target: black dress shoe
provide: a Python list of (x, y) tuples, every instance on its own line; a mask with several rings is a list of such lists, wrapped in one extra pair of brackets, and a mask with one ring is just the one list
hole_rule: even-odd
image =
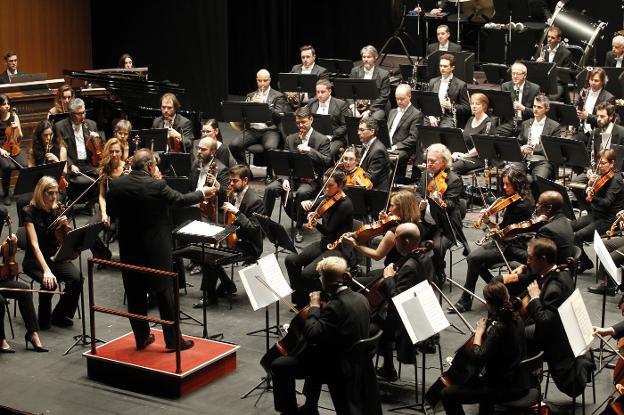
[(608, 296), (615, 296), (616, 288), (611, 286), (606, 286), (604, 283), (600, 283), (593, 286), (588, 286), (588, 290), (590, 293), (599, 294), (601, 295), (606, 294)]
[(73, 320), (66, 316), (53, 316), (51, 320), (51, 324), (55, 326), (62, 327), (70, 327), (74, 325)]
[[(193, 347), (195, 343), (191, 340), (182, 339), (180, 343), (180, 349), (181, 351), (189, 349)], [(175, 352), (175, 345), (166, 345), (166, 351), (169, 352)]]
[(145, 339), (141, 345), (137, 344), (136, 348), (138, 349), (136, 350), (142, 350), (146, 348), (149, 345), (155, 342), (155, 338), (154, 334), (150, 333), (146, 339)]
[(396, 370), (394, 368), (390, 369), (386, 369), (386, 368), (382, 366), (381, 368), (377, 369), (377, 376), (387, 381), (393, 382), (399, 379), (398, 374)]
[(207, 299), (205, 303), (203, 299), (200, 299), (198, 303), (193, 304), (193, 308), (198, 309), (211, 306), (218, 304), (218, 300), (216, 296), (214, 297), (207, 297)]
[(457, 312), (456, 311), (460, 313), (466, 312), (471, 310), (471, 304), (470, 304), (458, 302), (455, 304), (455, 308), (454, 310), (451, 306), (447, 307), (447, 313), (450, 314), (454, 314)]
[(303, 234), (299, 231), (298, 230), (295, 236), (295, 241), (296, 243), (300, 243), (303, 242), (304, 236), (303, 238)]
[(592, 269), (594, 266), (593, 262), (591, 260), (587, 259), (588, 260), (582, 260), (579, 265), (578, 270), (578, 274), (582, 274), (583, 273), (587, 270)]

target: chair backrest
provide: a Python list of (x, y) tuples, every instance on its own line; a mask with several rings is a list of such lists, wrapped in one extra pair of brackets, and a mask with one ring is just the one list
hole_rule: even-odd
[(542, 350), (540, 353), (530, 358), (528, 358), (522, 361), (516, 374), (516, 380), (515, 385), (526, 389), (538, 387), (541, 383), (543, 372), (544, 353)]
[(371, 337), (364, 339), (359, 340), (354, 343), (349, 350), (346, 355), (352, 360), (356, 359), (360, 360), (361, 358), (366, 356), (371, 359), (373, 358), (375, 354), (382, 335), (384, 330), (380, 330)]

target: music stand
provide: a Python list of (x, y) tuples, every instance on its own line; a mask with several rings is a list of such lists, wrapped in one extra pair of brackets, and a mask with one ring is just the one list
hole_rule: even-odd
[(504, 82), (509, 80), (509, 68), (507, 65), (495, 63), (483, 63), (482, 68), (486, 76), (487, 83), (498, 85), (502, 84)]
[(189, 177), (191, 170), (191, 153), (180, 153), (166, 152), (161, 155), (160, 162), (160, 166), (161, 171), (168, 173), (170, 172), (172, 176), (178, 177), (179, 176), (184, 176)]
[(527, 80), (540, 86), (542, 90), (545, 94), (557, 94), (557, 76), (556, 63), (550, 62), (520, 61), (527, 67)]
[(468, 149), (461, 129), (457, 128), (424, 126), (419, 126), (418, 129), (420, 139), (424, 148), (426, 148), (435, 143), (442, 143), (452, 152), (468, 153)]
[(616, 158), (615, 169), (620, 172), (624, 171), (624, 145), (612, 144), (611, 143), (611, 147), (616, 153)]
[(503, 120), (509, 121), (514, 119), (514, 114), (512, 94), (510, 91), (493, 90), (485, 89), (471, 89), (471, 93), (481, 93), (487, 96), (489, 101), (489, 105), (492, 111), (492, 115), (498, 116)]
[(318, 58), (317, 61), (318, 65), (323, 67), (327, 69), (330, 74), (348, 76), (353, 68), (353, 61), (348, 59), (328, 58)]
[(578, 126), (580, 121), (578, 117), (577, 111), (574, 105), (559, 103), (561, 102), (550, 102), (550, 109), (548, 113), (548, 117), (556, 121), (563, 126)]
[(556, 165), (561, 165), (564, 171), (563, 178), (563, 185), (565, 188), (565, 172), (566, 166), (584, 168), (590, 165), (589, 157), (586, 150), (585, 143), (576, 140), (553, 136), (541, 135), (541, 141), (545, 156), (548, 161)]
[(373, 100), (379, 97), (379, 90), (375, 79), (354, 79), (350, 78), (346, 79), (337, 78), (332, 80), (333, 86), (334, 96), (343, 99), (353, 99), (353, 113), (355, 116), (356, 106), (356, 102), (361, 99), (368, 100)]
[[(272, 113), (267, 103), (243, 102), (223, 101), (221, 102), (223, 118), (225, 122), (242, 122), (243, 128), (242, 132), (243, 144), (245, 140), (248, 127), (248, 123), (265, 123), (272, 120)], [(271, 172), (267, 172), (268, 175)]]
[(429, 205), (432, 217), (441, 218), (441, 222), (437, 225), (441, 227), (444, 234), (448, 238), (452, 245), (457, 245), (457, 238), (455, 229), (453, 227), (447, 212), (446, 209), (441, 208), (434, 200), (427, 196), (428, 205)]
[(51, 163), (18, 170), (19, 174), (14, 189), (14, 196), (23, 194), (32, 193), (37, 183), (41, 177), (46, 176), (52, 177), (58, 182), (63, 172), (66, 162), (67, 161), (60, 161), (62, 162)]
[[(281, 91), (288, 92), (295, 92), (299, 94), (307, 93), (313, 96), (316, 92), (316, 83), (319, 79), (318, 75), (314, 74), (288, 73), (279, 73), (279, 86)], [(299, 108), (303, 104), (302, 100), (299, 100)]]
[(69, 117), (69, 113), (67, 112), (62, 113), (52, 114), (48, 116), (48, 120), (53, 125), (60, 121), (61, 121)]
[[(103, 222), (92, 223), (73, 230), (66, 234), (61, 245), (52, 259), (55, 262), (61, 262), (74, 260), (78, 253), (81, 285), (80, 300), (80, 307), (84, 312), (84, 291), (82, 283), (84, 280), (82, 269), (82, 251), (91, 249), (103, 227)], [(73, 348), (79, 345), (87, 346), (90, 342), (91, 337), (86, 334), (86, 319), (83, 314), (82, 323), (82, 330), (81, 334), (74, 336), (74, 343), (67, 349), (63, 355), (67, 355)], [(96, 338), (94, 342), (104, 342)]]
[(411, 102), (416, 108), (420, 108), (423, 113), (424, 114), (429, 116), (440, 117), (443, 115), (438, 93), (431, 91), (414, 91), (412, 94)]
[(567, 191), (565, 187), (555, 182), (540, 176), (535, 176), (532, 184), (533, 190), (534, 195), (539, 195), (546, 191), (550, 190), (558, 192), (563, 198), (564, 204), (563, 202), (562, 211), (567, 218), (571, 220), (575, 220), (576, 218), (573, 211), (571, 202)]
[(474, 53), (465, 51), (455, 52), (444, 51), (436, 50), (426, 57), (429, 77), (434, 78), (433, 74), (439, 74), (439, 62), (441, 55), (446, 54), (454, 55), (455, 60), (455, 65), (454, 76), (468, 83), (472, 83), (474, 78)]
[(151, 128), (149, 129), (132, 130), (129, 137), (133, 137), (132, 140), (139, 143), (138, 148), (148, 148), (154, 152), (165, 152), (167, 149), (168, 128)]
[(514, 137), (496, 136), (484, 135), (480, 134), (472, 135), (474, 145), (480, 157), (484, 159), (496, 160), (512, 162), (524, 162), (524, 157), (520, 148), (519, 142)]

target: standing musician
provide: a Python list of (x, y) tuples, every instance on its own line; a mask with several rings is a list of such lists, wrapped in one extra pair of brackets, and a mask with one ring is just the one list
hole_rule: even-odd
[(5, 95), (0, 95), (0, 141), (2, 145), (0, 148), (0, 169), (2, 173), (3, 203), (7, 206), (11, 204), (10, 191), (10, 184), (11, 174), (13, 170), (26, 167), (27, 162), (25, 153), (21, 151), (21, 146), (20, 142), (23, 136), (20, 120), (18, 116), (10, 106), (9, 98)]
[[(318, 274), (316, 270), (317, 264), (324, 258), (331, 256), (343, 256), (350, 260), (350, 250), (341, 245), (339, 249), (328, 250), (327, 245), (333, 242), (345, 233), (353, 231), (353, 206), (351, 200), (344, 194), (345, 174), (338, 169), (332, 173), (329, 169), (324, 175), (325, 183), (323, 190), (324, 197), (319, 199), (315, 204), (310, 200), (302, 202), (302, 206), (308, 212), (308, 227), (316, 227), (321, 234), (321, 240), (307, 245), (299, 254), (291, 253), (286, 257), (285, 264), (293, 290), (292, 299), (294, 304), (300, 308), (305, 306), (308, 294), (319, 288)], [(322, 218), (322, 223), (318, 221)]]
[(517, 136), (521, 121), (526, 120), (533, 116), (532, 107), (535, 97), (539, 94), (540, 90), (539, 85), (526, 80), (527, 76), (527, 69), (524, 64), (517, 62), (511, 66), (511, 81), (506, 82), (501, 85), (501, 90), (511, 92), (512, 96), (514, 112), (514, 120), (502, 124), (497, 127), (497, 135), (509, 136), (510, 137)]
[[(601, 68), (594, 68), (591, 71), (588, 69), (586, 84), (579, 94), (583, 100), (583, 109), (577, 108), (577, 114), (581, 123), (582, 128), (580, 132), (586, 135), (590, 134), (593, 128), (596, 128), (598, 124), (597, 119), (597, 112), (600, 103), (613, 103), (615, 97), (608, 91), (604, 89), (608, 79), (606, 72)], [(584, 141), (583, 137), (579, 137)], [(584, 98), (581, 96), (585, 94)]]
[[(378, 396), (377, 384), (373, 374), (365, 370), (360, 372), (357, 367), (369, 364), (369, 357), (364, 361), (354, 361), (356, 357), (348, 353), (355, 342), (369, 337), (370, 321), (368, 302), (361, 294), (353, 292), (346, 284), (345, 277), (348, 273), (347, 262), (341, 258), (333, 257), (324, 259), (316, 265), (315, 270), (320, 276), (319, 286), (323, 292), (312, 292), (306, 297), (304, 305), (309, 305), (308, 317), (303, 324), (303, 340), (307, 345), (301, 354), (281, 356), (274, 360), (271, 366), (275, 410), (283, 414), (293, 415), (299, 413), (318, 413), (317, 406), (322, 383), (327, 383), (335, 409), (338, 414), (363, 414), (380, 415), (382, 411)], [(298, 409), (295, 386), (295, 379), (306, 379), (303, 392), (306, 398), (305, 405)], [(326, 303), (321, 303), (321, 294), (326, 294), (329, 298)]]
[[(371, 117), (378, 121), (385, 119), (390, 107), (389, 97), (391, 92), (389, 72), (376, 64), (378, 57), (378, 51), (373, 45), (367, 45), (360, 50), (360, 54), (362, 61), (362, 65), (353, 68), (350, 74), (350, 78), (355, 79), (374, 79), (380, 94), (376, 99), (369, 101), (362, 107), (357, 103), (350, 102), (351, 113), (358, 117), (365, 118)], [(354, 113), (354, 104), (356, 108)]]
[[(482, 223), (487, 223), (490, 233), (501, 229), (505, 229), (507, 226), (529, 220), (533, 210), (533, 200), (527, 184), (526, 175), (518, 168), (511, 166), (502, 171), (502, 177), (504, 197), (498, 199), (488, 208), (481, 211), (475, 227), (480, 228)], [(509, 242), (499, 241), (495, 234), (491, 238), (497, 238), (472, 250), (466, 259), (468, 265), (464, 288), (474, 293), (477, 281), (480, 275), (487, 284), (492, 280), (492, 275), (489, 270), (490, 267), (503, 261), (502, 255), (505, 255), (506, 261), (510, 261), (518, 258), (517, 253), (527, 251), (524, 244), (513, 241)], [(450, 313), (470, 311), (472, 307), (472, 296), (465, 292), (453, 307), (446, 309)], [(498, 225), (491, 222), (490, 217), (504, 209), (503, 218)]]
[(455, 59), (454, 55), (448, 54), (443, 54), (439, 60), (439, 70), (441, 76), (433, 78), (429, 82), (429, 90), (437, 93), (443, 113), (439, 121), (435, 116), (427, 116), (428, 124), (432, 126), (451, 127), (458, 127), (457, 122), (457, 116), (468, 113), (469, 109), (469, 97), (466, 82), (454, 76), (455, 63)]
[(308, 106), (313, 114), (329, 115), (331, 119), (332, 134), (327, 136), (330, 141), (330, 153), (333, 159), (338, 158), (339, 149), (345, 147), (346, 123), (345, 117), (351, 115), (346, 101), (336, 98), (332, 96), (332, 83), (326, 79), (319, 79), (316, 84), (316, 97), (310, 100)]
[[(420, 187), (428, 198), (421, 203), (421, 211), (424, 207), (422, 227), (423, 231), (421, 240), (433, 240), (434, 244), (433, 252), (434, 252), (433, 260), (438, 282), (443, 282), (446, 278), (444, 261), (446, 250), (450, 247), (453, 240), (460, 242), (464, 245), (464, 256), (469, 254), (468, 243), (462, 229), (462, 221), (460, 209), (460, 196), (463, 189), (463, 182), (459, 176), (449, 169), (452, 159), (451, 154), (447, 147), (442, 144), (436, 143), (428, 147), (426, 151), (427, 161), (427, 171), (420, 183)], [(447, 235), (444, 227), (440, 225), (443, 220), (449, 222), (454, 235)], [(436, 203), (440, 209), (432, 211), (430, 203)]]
[(201, 138), (209, 137), (217, 141), (216, 147), (216, 158), (229, 168), (237, 164), (228, 146), (223, 143), (223, 139), (217, 119), (209, 119), (203, 122), (201, 132)]
[[(18, 62), (18, 57), (16, 53), (12, 51), (9, 51), (4, 54), (4, 58), (6, 66), (6, 69), (0, 75), (0, 84), (6, 84), (11, 83), (11, 78), (16, 75), (18, 75), (18, 68), (17, 70)], [(20, 71), (19, 74), (24, 74), (24, 72)]]
[(354, 146), (346, 148), (342, 156), (341, 155), (342, 163), (340, 167), (344, 172), (346, 176), (346, 186), (357, 186), (364, 187), (368, 189), (373, 189), (373, 182), (369, 179), (368, 175), (363, 168), (359, 166), (360, 156), (358, 151)]
[(476, 374), (480, 372), (481, 376), (476, 376), (467, 383), (447, 386), (441, 392), (441, 401), (447, 415), (464, 415), (462, 404), (479, 403), (479, 414), (492, 413), (493, 407), (496, 403), (509, 401), (517, 399), (525, 395), (527, 391), (517, 384), (517, 374), (521, 361), (526, 358), (526, 350), (525, 329), (523, 321), (514, 314), (508, 291), (502, 283), (493, 280), (484, 287), (483, 294), (490, 315), (488, 319), (482, 318), (478, 321), (472, 344), (467, 352), (470, 359), (477, 367)]
[(111, 181), (119, 177), (123, 174), (128, 172), (129, 168), (123, 154), (123, 147), (119, 139), (115, 138), (110, 138), (104, 147), (99, 169), (98, 173), (101, 177), (99, 184), (99, 204), (102, 221), (106, 227), (110, 227), (111, 223), (111, 219), (107, 211), (106, 202), (106, 197)]
[[(307, 154), (313, 162), (315, 172), (319, 178), (331, 162), (330, 155), (330, 143), (326, 137), (312, 128), (313, 116), (308, 105), (295, 110), (295, 122), (300, 132), (287, 136), (285, 149), (291, 152)], [(298, 243), (304, 239), (301, 232), (305, 218), (304, 213), (300, 208), (300, 203), (313, 197), (319, 191), (319, 184), (317, 180), (309, 180), (297, 178), (291, 186), (289, 179), (285, 178), (272, 182), (265, 188), (264, 197), (265, 212), (270, 216), (273, 210), (275, 199), (293, 190), (292, 197), (288, 197), (286, 204), (286, 213), (296, 221), (297, 235), (295, 239)]]
[[(263, 236), (262, 229), (253, 214), (265, 215), (264, 207), (262, 202), (254, 190), (248, 186), (251, 179), (251, 171), (247, 165), (236, 165), (229, 169), (229, 181), (228, 192), (232, 193), (231, 199), (223, 204), (223, 211), (234, 213), (235, 219), (233, 224), (239, 227), (236, 233), (237, 238), (236, 249), (241, 251), (247, 261), (256, 261), (263, 252)], [(207, 292), (207, 303), (202, 300), (192, 306), (195, 308), (199, 308), (217, 303), (217, 295), (224, 295), (233, 294), (238, 290), (226, 274), (222, 266), (204, 265), (202, 269), (202, 280), (201, 289)], [(216, 287), (217, 279), (220, 280), (220, 286)]]
[(75, 93), (72, 87), (68, 84), (64, 84), (58, 88), (55, 97), (54, 101), (54, 105), (48, 112), (48, 116), (52, 115), (61, 114), (69, 112), (69, 108), (68, 107), (69, 101), (75, 98)]
[(180, 102), (174, 94), (170, 93), (166, 93), (161, 96), (160, 104), (162, 116), (157, 117), (153, 120), (151, 128), (168, 128), (169, 151), (172, 152), (176, 151), (181, 152), (190, 152), (194, 138), (195, 140), (192, 122), (187, 118), (179, 114)]
[[(300, 47), (300, 52), (301, 64), (295, 64), (290, 71), (290, 73), (307, 74), (312, 74), (317, 75), (321, 79), (327, 79), (329, 74), (327, 69), (315, 63), (316, 55), (314, 47), (310, 45), (305, 45)], [(309, 101), (308, 93), (299, 94), (298, 92), (284, 92), (291, 106), (296, 108), (302, 104), (307, 104)]]
[[(183, 195), (167, 186), (166, 181), (160, 178), (160, 172), (158, 168), (158, 156), (148, 149), (140, 149), (134, 154), (130, 173), (119, 177), (111, 182), (107, 196), (107, 207), (110, 215), (119, 219), (119, 228), (118, 235), (120, 259), (123, 263), (169, 271), (173, 268), (171, 230), (171, 221), (168, 207), (173, 205), (186, 206), (198, 203), (211, 191), (209, 187)], [(147, 293), (156, 297), (161, 319), (173, 321), (179, 317), (175, 315), (174, 304), (173, 281), (169, 278), (160, 278), (133, 271), (123, 270), (122, 275), (127, 296), (129, 313), (147, 315)], [(135, 338), (137, 350), (142, 350), (155, 340), (154, 335), (150, 333), (149, 322), (130, 319)], [(179, 334), (170, 326), (163, 326), (165, 345), (168, 350), (175, 350)], [(193, 341), (182, 339), (180, 345), (182, 350), (192, 347)]]
[(473, 115), (468, 120), (465, 127), (462, 132), (467, 148), (469, 149), (467, 153), (462, 153), (456, 152), (452, 154), (453, 159), (452, 170), (459, 175), (463, 175), (473, 170), (481, 168), (485, 166), (484, 160), (479, 157), (472, 139), (472, 134), (490, 134), (494, 132), (493, 121), (487, 113), (489, 106), (489, 100), (485, 94), (479, 93), (473, 93), (470, 98), (470, 107)]
[[(414, 154), (418, 157), (416, 163), (422, 163), (422, 145), (418, 138), (418, 126), (423, 124), (424, 117), (421, 111), (415, 108), (411, 103), (411, 87), (407, 84), (400, 84), (396, 89), (395, 96), (397, 103), (397, 108), (391, 109), (388, 118), (388, 128), (391, 147), (389, 151), (396, 152), (399, 156), (398, 160), (397, 177), (405, 177), (408, 161)], [(421, 172), (414, 168), (415, 171)]]
[(616, 35), (612, 40), (612, 49), (606, 52), (605, 59), (604, 67), (623, 67), (624, 51), (624, 36), (620, 35)]
[(38, 322), (41, 330), (48, 330), (51, 324), (61, 327), (69, 327), (73, 325), (72, 319), (77, 308), (82, 284), (80, 273), (71, 261), (67, 262), (55, 262), (51, 260), (62, 241), (65, 229), (68, 225), (68, 218), (64, 215), (59, 218), (55, 226), (49, 230), (50, 226), (64, 209), (57, 200), (59, 190), (57, 182), (52, 177), (44, 176), (37, 183), (30, 204), (24, 208), (24, 226), (28, 242), (22, 265), (24, 273), (37, 282), (41, 284), (41, 289), (52, 291), (56, 289), (60, 280), (65, 283), (64, 295), (60, 296), (59, 301), (53, 311), (51, 310), (52, 294), (39, 293)]
[(527, 339), (529, 356), (533, 356), (542, 349), (551, 375), (558, 389), (569, 396), (574, 397), (581, 394), (590, 378), (593, 361), (584, 356), (575, 359), (558, 312), (558, 308), (574, 291), (573, 281), (568, 270), (557, 268), (558, 247), (553, 240), (542, 238), (535, 238), (528, 245), (528, 258), (527, 267), (528, 273), (533, 275), (532, 281), (527, 288), (529, 299), (527, 307), (527, 315), (532, 320), (532, 324), (528, 324), (525, 330)]
[(130, 138), (130, 134), (132, 130), (132, 125), (130, 121), (122, 119), (115, 124), (113, 132), (113, 137), (119, 140), (119, 142), (122, 148), (122, 154), (123, 160), (127, 160), (130, 156), (130, 141), (132, 141), (133, 153), (137, 150), (136, 145)]
[(609, 229), (616, 218), (616, 213), (624, 208), (624, 180), (621, 173), (615, 171), (615, 164), (616, 154), (614, 149), (607, 149), (599, 152), (597, 171), (591, 174), (586, 191), (586, 199), (590, 204), (591, 209), (588, 214), (580, 217), (572, 222), (575, 243), (582, 251), (579, 267), (579, 273), (592, 268), (593, 264), (583, 249), (583, 243), (593, 240), (595, 230), (602, 235)]
[(523, 162), (517, 164), (525, 168), (531, 175), (551, 179), (554, 177), (554, 166), (546, 159), (541, 142), (541, 136), (544, 135), (550, 136), (559, 134), (560, 127), (559, 123), (546, 116), (550, 108), (550, 100), (546, 95), (540, 94), (535, 97), (533, 104), (533, 118), (523, 121), (520, 127), (520, 132), (517, 138), (521, 146), (521, 150), (529, 166), (525, 166)]
[(387, 150), (384, 144), (375, 136), (378, 128), (378, 123), (375, 119), (369, 118), (361, 120), (358, 127), (358, 135), (363, 147), (363, 152), (360, 161), (360, 167), (362, 167), (372, 182), (375, 189), (387, 190), (389, 184), (389, 179), (391, 168)]
[(427, 57), (436, 51), (461, 52), (462, 47), (456, 43), (450, 41), (451, 32), (448, 25), (443, 24), (438, 26), (436, 30), (436, 34), (438, 42), (430, 43), (432, 44), (427, 45), (427, 49), (426, 53)]

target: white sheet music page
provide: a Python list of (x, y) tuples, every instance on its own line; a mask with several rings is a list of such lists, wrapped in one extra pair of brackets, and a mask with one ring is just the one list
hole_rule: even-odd
[(216, 235), (225, 229), (222, 227), (195, 220), (190, 222), (186, 225), (179, 229), (178, 232), (184, 234), (202, 236), (207, 237), (211, 237)]
[(292, 290), (286, 281), (277, 261), (272, 253), (260, 259), (257, 263), (240, 270), (239, 273), (250, 302), (254, 311), (268, 306), (291, 294)]
[(618, 286), (622, 284), (622, 268), (617, 266), (616, 265), (611, 257), (609, 252), (597, 231), (595, 231), (594, 236), (594, 249), (598, 257), (599, 261), (604, 267), (606, 271), (617, 284)]
[(588, 350), (593, 340), (592, 329), (592, 324), (581, 294), (578, 287), (562, 304), (558, 309), (559, 314), (561, 319), (572, 350), (575, 356), (579, 356), (583, 354)]

